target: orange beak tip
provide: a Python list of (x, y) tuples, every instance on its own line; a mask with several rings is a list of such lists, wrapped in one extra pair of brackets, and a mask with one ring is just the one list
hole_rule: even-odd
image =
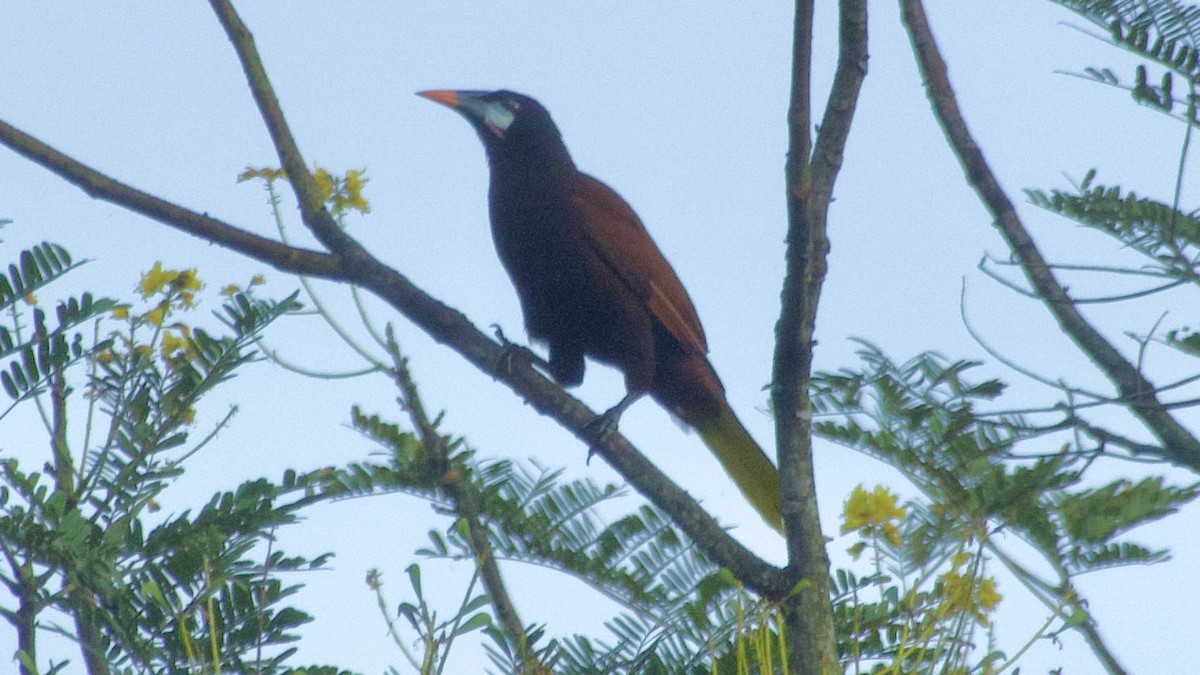
[(417, 95), (449, 107), (454, 108), (458, 107), (459, 103), (459, 97), (457, 92), (452, 90), (424, 90), (416, 93)]

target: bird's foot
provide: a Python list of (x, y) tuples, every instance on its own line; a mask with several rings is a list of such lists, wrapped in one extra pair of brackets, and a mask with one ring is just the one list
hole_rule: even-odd
[(511, 372), (513, 368), (513, 360), (519, 358), (525, 363), (533, 366), (544, 372), (549, 372), (549, 366), (548, 362), (526, 347), (513, 342), (508, 339), (498, 324), (491, 324), (495, 338), (501, 344), (503, 351), (494, 366), (494, 370), (501, 372)]
[[(609, 435), (617, 432), (620, 418), (624, 411), (641, 396), (641, 392), (628, 394), (618, 403), (603, 413), (597, 416), (584, 427), (584, 431), (599, 443), (604, 441)], [(589, 447), (587, 464), (597, 449), (593, 443)]]
[(602, 441), (609, 435), (616, 432), (618, 429), (620, 414), (624, 411), (614, 407), (596, 417), (585, 425), (584, 430), (587, 434), (594, 437), (598, 440)]
[(584, 432), (589, 436), (595, 439), (595, 443), (589, 444), (585, 465), (590, 465), (590, 461), (597, 451), (596, 443), (602, 443), (612, 434), (617, 432), (620, 414), (622, 411), (614, 407), (596, 417), (585, 425)]

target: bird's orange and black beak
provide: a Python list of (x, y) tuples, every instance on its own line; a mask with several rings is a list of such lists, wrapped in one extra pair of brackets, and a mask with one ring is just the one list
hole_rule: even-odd
[(516, 113), (501, 100), (491, 100), (487, 97), (493, 92), (470, 90), (423, 90), (416, 94), (457, 111), (482, 133), (487, 133), (498, 139), (503, 139), (508, 128), (515, 121)]
[(457, 109), (460, 105), (460, 92), (453, 90), (425, 90), (416, 93), (418, 95), (451, 108)]

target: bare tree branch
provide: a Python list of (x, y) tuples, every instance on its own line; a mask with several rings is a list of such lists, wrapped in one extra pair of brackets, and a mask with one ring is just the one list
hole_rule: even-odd
[(0, 119), (0, 142), (22, 156), (46, 168), (82, 190), (91, 197), (107, 201), (210, 242), (219, 244), (272, 266), (281, 271), (323, 278), (334, 278), (339, 272), (339, 259), (329, 254), (290, 246), (254, 234), (212, 217), (192, 211), (122, 183), (83, 164), (5, 122)]
[(1200, 441), (1178, 422), (1158, 399), (1156, 387), (1084, 318), (1039, 251), (968, 129), (950, 84), (946, 65), (940, 54), (920, 0), (901, 0), (902, 13), (936, 116), (965, 171), (968, 180), (992, 215), (1034, 289), (1066, 333), (1112, 381), (1121, 399), (1136, 416), (1140, 418), (1162, 443), (1162, 455), (1171, 462), (1200, 471)]
[(777, 324), (772, 390), (783, 493), (783, 514), (788, 536), (789, 570), (811, 586), (789, 600), (785, 606), (791, 666), (799, 673), (817, 675), (839, 670), (828, 584), (829, 566), (817, 508), (812, 460), (812, 405), (809, 394), (817, 306), (827, 266), (826, 258), (829, 248), (826, 227), (828, 209), (867, 64), (866, 0), (843, 0), (840, 4), (840, 51), (834, 82), (814, 149), (812, 138), (811, 100), (813, 1), (796, 1), (791, 90), (788, 112), (789, 147), (785, 172), (788, 219), (785, 280), (782, 288), (780, 318)]

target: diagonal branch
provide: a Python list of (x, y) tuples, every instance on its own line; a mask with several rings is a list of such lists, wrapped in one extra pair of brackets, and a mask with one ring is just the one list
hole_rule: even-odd
[[(284, 271), (354, 284), (373, 292), (438, 342), (451, 347), (483, 372), (504, 383), (540, 413), (552, 418), (603, 457), (626, 481), (672, 518), (714, 563), (728, 569), (748, 587), (776, 600), (791, 589), (784, 572), (759, 558), (731, 536), (715, 519), (619, 434), (601, 434), (594, 412), (480, 331), (460, 312), (447, 306), (368, 253), (354, 239), (339, 230), (335, 236), (325, 229), (322, 220), (329, 217), (323, 206), (309, 212), (307, 222), (336, 254), (288, 246), (203, 214), (179, 206), (115, 180), (0, 120), (0, 143), (96, 197)], [(290, 133), (272, 128), (287, 122), (269, 111), (277, 106), (265, 105), (264, 118), (275, 139), (291, 139)], [(262, 70), (252, 42), (242, 42), (238, 51), (249, 63), (259, 63), (259, 70), (247, 65), (247, 74)], [(294, 159), (295, 145), (276, 146), (281, 158), (307, 172), (302, 158)]]
[(253, 97), (267, 128), (283, 168), (296, 195), (303, 221), (322, 244), (335, 253), (345, 253), (347, 248), (359, 248), (344, 232), (324, 207), (323, 199), (314, 178), (306, 165), (288, 125), (254, 43), (253, 35), (241, 20), (228, 0), (210, 0), (210, 4), (233, 46), (245, 73)]
[(1162, 455), (1172, 462), (1200, 472), (1200, 441), (1178, 422), (1158, 399), (1156, 387), (1084, 318), (1039, 251), (968, 129), (950, 84), (946, 65), (940, 54), (920, 0), (902, 0), (902, 14), (936, 115), (970, 182), (991, 214), (1034, 289), (1066, 333), (1114, 384), (1120, 397), (1134, 414), (1139, 417), (1163, 444)]
[(88, 196), (112, 203), (210, 242), (221, 244), (285, 272), (331, 279), (338, 274), (339, 262), (337, 257), (321, 252), (288, 246), (241, 229), (212, 217), (192, 211), (123, 183), (73, 159), (30, 135), (0, 120), (0, 143), (33, 162), (42, 166), (84, 191)]

